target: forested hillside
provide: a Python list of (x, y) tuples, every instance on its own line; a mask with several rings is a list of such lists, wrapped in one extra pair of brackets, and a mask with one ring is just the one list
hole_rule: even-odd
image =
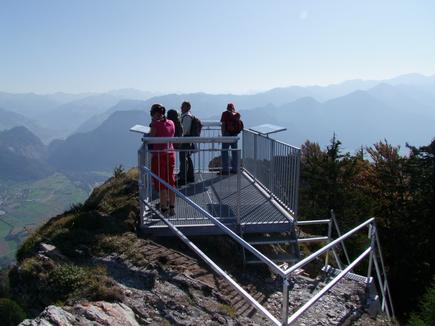
[[(435, 180), (435, 139), (429, 145), (419, 147), (407, 146), (408, 153), (402, 155), (398, 148), (385, 141), (379, 142), (370, 147), (363, 148), (355, 154), (345, 153), (341, 150), (341, 142), (334, 136), (327, 147), (323, 149), (316, 143), (308, 141), (302, 146), (302, 162), (300, 202), (300, 218), (309, 219), (329, 216), (330, 209), (334, 210), (342, 230), (347, 230), (375, 215), (380, 234), (380, 239), (387, 268), (387, 272), (396, 310), (401, 319), (407, 319), (409, 313), (418, 308), (417, 303), (428, 288), (434, 275), (434, 252)], [(358, 237), (348, 246), (354, 254), (364, 248)]]

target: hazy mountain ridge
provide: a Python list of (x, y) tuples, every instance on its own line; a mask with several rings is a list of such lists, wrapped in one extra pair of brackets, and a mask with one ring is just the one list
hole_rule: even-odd
[(42, 178), (48, 176), (53, 172), (46, 162), (47, 156), (47, 149), (40, 139), (24, 127), (16, 127), (6, 131), (0, 132), (0, 178), (11, 180), (30, 180)]
[(30, 118), (34, 118), (42, 113), (47, 112), (56, 107), (59, 103), (52, 99), (48, 96), (44, 95), (39, 95), (31, 93), (21, 94), (15, 94), (3, 92), (0, 92), (0, 106), (6, 109), (23, 115)]
[[(402, 84), (397, 86), (381, 83), (364, 91), (358, 90), (345, 95), (322, 102), (312, 97), (304, 97), (280, 106), (272, 104), (255, 107), (240, 111), (246, 128), (265, 123), (272, 123), (286, 127), (287, 131), (274, 135), (279, 139), (299, 147), (307, 138), (325, 145), (335, 132), (339, 138), (343, 140), (346, 148), (354, 150), (363, 146), (369, 146), (380, 140), (387, 139), (390, 143), (403, 145), (407, 142), (418, 145), (428, 142), (433, 136), (433, 125), (435, 125), (435, 104), (431, 107), (427, 100), (419, 102), (409, 95), (412, 89)], [(93, 131), (69, 137), (56, 151), (52, 151), (51, 162), (55, 166), (81, 170), (86, 169), (85, 160), (90, 161), (89, 166), (110, 169), (117, 164), (128, 166), (135, 165), (136, 150), (139, 145), (139, 137), (129, 137), (128, 129), (135, 124), (147, 124), (149, 120), (148, 111), (153, 103), (162, 103), (168, 109), (177, 109), (183, 100), (189, 99), (192, 104), (192, 113), (203, 119), (218, 119), (229, 101), (233, 101), (239, 109), (244, 106), (238, 103), (235, 95), (212, 95), (201, 93), (187, 95), (171, 94), (152, 98), (146, 101), (137, 101), (125, 100), (120, 102), (105, 113), (99, 116), (100, 120), (109, 115), (106, 121)], [(238, 97), (245, 100), (260, 96), (258, 95)], [(352, 81), (349, 83), (361, 85), (362, 81)], [(87, 122), (90, 126), (97, 121), (92, 119)], [(110, 149), (105, 146), (107, 142), (113, 145)], [(102, 153), (104, 147), (104, 152), (109, 150), (111, 154)], [(126, 111), (132, 107), (134, 111)], [(78, 163), (76, 168), (72, 162)], [(125, 151), (128, 147), (131, 152)], [(101, 159), (98, 154), (106, 159)]]
[(415, 105), (409, 108), (398, 105), (394, 106), (394, 101), (384, 100), (379, 95), (375, 97), (368, 91), (357, 91), (348, 95), (321, 103), (317, 102), (312, 99), (303, 99), (279, 107), (269, 106), (241, 112), (246, 126), (252, 126), (263, 123), (265, 118), (273, 123), (286, 127), (287, 131), (275, 135), (279, 139), (298, 146), (308, 139), (325, 145), (335, 132), (343, 142), (346, 148), (356, 149), (362, 146), (368, 146), (380, 140), (387, 139), (390, 143), (403, 145), (407, 142), (414, 144), (422, 144), (431, 140), (433, 136), (433, 125), (435, 125), (435, 110), (432, 110), (432, 114), (427, 114), (428, 108)]
[(78, 127), (75, 133), (83, 133), (91, 131), (99, 126), (115, 112), (120, 111), (143, 110), (145, 111), (146, 109), (144, 100), (137, 100), (125, 99), (120, 101), (115, 105), (103, 113), (95, 115), (90, 118)]
[[(214, 116), (219, 114), (228, 102), (235, 102), (239, 110), (246, 110), (271, 104), (278, 107), (304, 97), (311, 97), (321, 102), (346, 95), (357, 90), (368, 90), (379, 84), (386, 83), (402, 88), (403, 92), (412, 93), (411, 89), (420, 94), (413, 99), (425, 98), (420, 101), (427, 105), (435, 99), (435, 77), (416, 74), (408, 74), (385, 80), (351, 80), (326, 86), (295, 86), (275, 88), (267, 91), (249, 95), (219, 94), (194, 93), (161, 95), (152, 97), (155, 93), (131, 89), (122, 89), (109, 91), (105, 93), (89, 93), (75, 94), (59, 93), (39, 95), (35, 94), (20, 94), (0, 93), (0, 106), (6, 109), (34, 119), (40, 125), (52, 131), (49, 135), (37, 133), (44, 141), (59, 138), (64, 138), (76, 132), (86, 132), (96, 128), (116, 110), (131, 110), (140, 109), (141, 105), (145, 111), (153, 103), (158, 102), (163, 104), (169, 109), (179, 109), (182, 100), (190, 100), (194, 105), (194, 109), (199, 116)], [(136, 100), (136, 103), (129, 108), (123, 100)]]
[(35, 120), (18, 113), (0, 108), (0, 131), (9, 129), (20, 126), (23, 126), (30, 130), (42, 140), (46, 142), (51, 139), (52, 135), (52, 131), (48, 129), (41, 127)]
[(115, 112), (99, 127), (89, 132), (75, 134), (69, 137), (64, 141), (60, 141), (50, 144), (49, 151), (49, 162), (53, 167), (62, 171), (78, 171), (82, 172), (93, 171), (111, 171), (116, 166), (120, 164), (127, 166), (135, 165), (137, 160), (137, 152), (140, 142), (140, 135), (132, 133), (128, 131), (130, 127), (139, 122), (146, 124), (145, 116), (142, 111), (126, 111), (122, 112)]
[[(132, 98), (144, 100), (154, 95), (155, 93), (141, 91), (133, 89), (122, 89), (110, 91), (105, 93), (89, 93), (75, 94), (59, 93), (39, 95), (30, 93), (28, 94), (20, 94), (0, 93), (0, 106), (9, 111), (20, 114), (25, 117), (32, 120), (39, 128), (30, 128), (29, 124), (23, 124), (33, 131), (46, 142), (59, 138), (64, 138), (76, 132), (80, 125), (84, 123), (93, 116), (102, 114), (121, 101)], [(96, 127), (110, 115), (106, 115), (104, 119), (93, 125), (88, 131)], [(5, 126), (4, 129), (20, 125), (23, 123)]]
[[(350, 150), (370, 145), (384, 138), (395, 144), (411, 143), (416, 145), (426, 143), (433, 137), (433, 125), (435, 125), (435, 103), (430, 100), (435, 97), (434, 76), (428, 77), (413, 74), (393, 78), (391, 84), (384, 82), (355, 80), (325, 87), (320, 86), (279, 88), (253, 95), (214, 95), (202, 93), (182, 94), (170, 94), (154, 97), (147, 100), (120, 100), (108, 109), (98, 108), (98, 114), (89, 119), (79, 127), (79, 131), (63, 140), (56, 140), (49, 145), (47, 163), (56, 170), (67, 172), (111, 171), (116, 165), (132, 166), (136, 164), (136, 151), (140, 142), (139, 136), (128, 132), (129, 128), (135, 124), (149, 124), (149, 109), (154, 102), (162, 103), (168, 109), (178, 109), (183, 100), (189, 100), (192, 104), (192, 113), (203, 119), (219, 119), (228, 102), (234, 102), (240, 112), (247, 128), (264, 123), (273, 123), (286, 127), (288, 131), (275, 135), (279, 139), (299, 147), (307, 138), (325, 145), (335, 132)], [(82, 108), (87, 115), (93, 104), (107, 101), (106, 105), (116, 100), (113, 96), (105, 94), (82, 98), (77, 103), (85, 103)], [(344, 93), (355, 87), (367, 89), (354, 91), (344, 95), (326, 100), (331, 94)], [(72, 107), (79, 111), (78, 107), (69, 103), (62, 106), (69, 115), (74, 115)], [(292, 100), (297, 92), (302, 93), (318, 94), (315, 96), (307, 96)], [(404, 83), (414, 81), (414, 86)], [(279, 106), (282, 101), (289, 101)], [(422, 96), (414, 95), (414, 91)]]

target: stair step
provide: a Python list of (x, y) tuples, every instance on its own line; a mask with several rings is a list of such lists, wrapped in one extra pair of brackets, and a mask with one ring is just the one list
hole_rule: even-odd
[[(350, 272), (348, 273), (347, 273), (345, 277), (352, 280), (363, 283), (365, 284), (370, 283), (373, 281), (373, 278), (371, 277), (368, 279), (364, 276)], [(342, 270), (335, 268), (330, 265), (328, 265), (323, 267), (322, 266), (322, 271), (327, 273), (331, 273), (334, 276), (336, 276), (342, 272)]]
[(279, 244), (293, 244), (297, 243), (316, 242), (327, 241), (329, 237), (325, 236), (319, 236), (321, 237), (300, 238), (296, 240), (295, 239), (291, 239), (288, 237), (260, 237), (256, 238), (246, 239), (251, 245), (258, 245)]
[(306, 242), (314, 242), (327, 241), (329, 238), (326, 236), (318, 236), (320, 237), (315, 237), (299, 238), (298, 241), (299, 243)]
[[(298, 260), (294, 255), (290, 255), (285, 253), (281, 254), (278, 254), (273, 256), (267, 257), (271, 260), (276, 263), (280, 263), (287, 262), (294, 263), (298, 261)], [(246, 260), (246, 264), (253, 264), (264, 263), (255, 257), (254, 258)]]
[(258, 245), (277, 244), (285, 244), (296, 243), (296, 240), (292, 239), (288, 236), (278, 236), (276, 237), (263, 237), (247, 238), (246, 241), (250, 243), (252, 245)]

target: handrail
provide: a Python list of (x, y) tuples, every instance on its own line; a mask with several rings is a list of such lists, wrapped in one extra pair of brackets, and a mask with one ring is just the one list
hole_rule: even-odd
[(239, 140), (239, 137), (235, 136), (222, 136), (218, 137), (142, 137), (142, 141), (148, 144), (156, 144), (177, 143), (232, 143)]
[(244, 129), (244, 131), (252, 133), (260, 136), (266, 138), (273, 140), (274, 142), (282, 144), (290, 147), (296, 150), (300, 150), (302, 148), (292, 145), (288, 144), (282, 141), (281, 141), (271, 138), (264, 136), (264, 134), (262, 134), (251, 129)]
[(177, 189), (172, 186), (164, 180), (152, 172), (151, 169), (145, 166), (144, 168), (147, 174), (151, 175), (152, 177), (156, 179), (171, 191), (175, 193), (192, 207), (203, 214), (209, 219), (218, 227), (237, 242), (241, 244), (242, 246), (253, 254), (264, 263), (268, 265), (275, 273), (281, 276), (284, 276), (284, 273), (282, 269), (267, 257), (226, 226), (217, 219), (212, 215), (194, 202), (189, 198), (182, 193)]
[(342, 236), (329, 243), (323, 247), (307, 257), (297, 263), (289, 268), (284, 272), (285, 276), (287, 277), (293, 272), (310, 262), (337, 244), (355, 233), (364, 227), (374, 222), (375, 218), (371, 218), (369, 219), (353, 229), (349, 231)]
[(323, 288), (297, 311), (293, 315), (288, 318), (287, 323), (290, 324), (294, 322), (307, 310), (316, 302), (328, 291), (340, 280), (347, 274), (367, 256), (373, 249), (369, 247), (359, 256), (345, 269), (337, 276)]
[(302, 225), (300, 226), (307, 225), (323, 224), (327, 224), (331, 221), (328, 219), (322, 219), (320, 220), (299, 220), (297, 221), (297, 225)]

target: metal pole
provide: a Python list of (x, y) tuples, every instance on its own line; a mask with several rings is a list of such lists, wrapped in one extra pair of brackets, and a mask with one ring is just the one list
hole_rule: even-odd
[[(337, 232), (338, 237), (341, 237), (341, 232), (338, 225), (336, 218), (335, 213), (333, 209), (331, 209), (331, 217), (334, 224), (335, 228)], [(345, 245), (344, 242), (341, 242), (341, 245), (345, 254), (346, 260), (347, 260), (347, 264), (350, 264), (350, 259)]]
[(234, 154), (238, 155), (239, 159), (238, 158), (237, 177), (237, 206), (236, 210), (237, 218), (237, 224), (239, 228), (241, 225), (241, 218), (240, 214), (241, 198), (241, 163), (240, 154), (241, 156), (240, 150), (235, 150), (237, 151), (233, 152)]
[(138, 185), (139, 189), (140, 205), (140, 212), (139, 223), (140, 227), (142, 227), (144, 223), (145, 212), (144, 201), (146, 197), (145, 179), (145, 175), (143, 169), (145, 165), (145, 145), (143, 142), (142, 144), (138, 151), (138, 164), (139, 176)]
[(258, 156), (257, 152), (258, 150), (257, 145), (258, 147), (257, 140), (257, 134), (254, 134), (253, 138), (254, 140), (254, 165), (255, 163), (254, 170), (254, 174), (255, 172), (254, 179), (254, 183), (257, 180), (258, 176), (257, 165), (258, 167)]
[(379, 285), (379, 288), (381, 292), (382, 298), (381, 310), (384, 310), (384, 307), (387, 315), (388, 319), (391, 319), (391, 316), (387, 305), (385, 305), (385, 298), (384, 287), (382, 281), (380, 270), (376, 257), (376, 253), (374, 252), (373, 254), (374, 258), (373, 260), (377, 276)]
[(287, 278), (284, 278), (283, 281), (283, 292), (282, 311), (282, 318), (281, 318), (283, 326), (287, 326), (289, 324), (287, 323), (288, 317), (288, 312), (289, 304), (288, 306), (289, 292), (289, 282)]
[(273, 194), (275, 193), (275, 188), (274, 190), (275, 183), (275, 179), (274, 181), (275, 175), (275, 171), (274, 152), (275, 149), (274, 142), (271, 138), (270, 143), (270, 172), (269, 176), (270, 180), (270, 186), (269, 184), (270, 189), (270, 193)]
[(378, 248), (378, 252), (380, 259), (382, 270), (385, 278), (385, 282), (387, 286), (387, 292), (390, 305), (393, 318), (395, 317), (395, 314), (392, 300), (391, 295), (389, 288), (389, 285), (387, 280), (387, 276), (385, 271), (385, 267), (382, 252), (380, 242), (377, 230), (377, 227), (374, 221), (373, 225), (374, 229), (374, 234), (376, 238), (376, 243)]
[(297, 220), (298, 214), (298, 205), (299, 191), (300, 171), (300, 170), (301, 150), (299, 149), (297, 150), (296, 163), (296, 169), (295, 188), (295, 194), (294, 203), (295, 201), (294, 207), (295, 217)]
[(367, 277), (367, 285), (369, 285), (369, 283), (368, 283), (371, 276), (373, 260), (373, 253), (374, 253), (376, 249), (375, 246), (376, 246), (375, 242), (375, 238), (373, 237), (372, 226), (373, 225), (370, 225), (369, 232), (370, 244), (370, 248), (371, 246), (372, 250), (369, 257), (369, 261)]
[(343, 263), (342, 265), (341, 261), (334, 248), (332, 248), (332, 251), (335, 259), (337, 263), (339, 269), (342, 270), (343, 270)]
[(373, 260), (373, 256), (372, 251), (369, 257), (369, 260), (367, 276), (367, 286), (369, 285), (370, 277), (371, 279), (372, 266)]
[[(327, 242), (329, 243), (331, 242), (332, 226), (332, 221), (330, 220), (328, 224), (328, 238)], [(329, 262), (329, 251), (327, 251), (325, 257), (325, 266), (324, 264), (325, 268), (326, 268)]]

